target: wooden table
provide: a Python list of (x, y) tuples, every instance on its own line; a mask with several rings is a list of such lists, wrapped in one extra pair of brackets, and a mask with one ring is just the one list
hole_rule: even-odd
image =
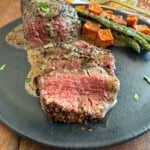
[[(48, 150), (49, 148), (42, 145), (38, 144), (26, 139), (22, 138), (15, 133), (9, 129), (4, 125), (0, 124), (0, 150)], [(12, 21), (21, 16), (19, 0), (0, 0), (0, 27), (1, 27)], [(133, 140), (120, 145), (110, 147), (101, 149), (102, 150), (150, 150), (150, 132), (147, 133)]]

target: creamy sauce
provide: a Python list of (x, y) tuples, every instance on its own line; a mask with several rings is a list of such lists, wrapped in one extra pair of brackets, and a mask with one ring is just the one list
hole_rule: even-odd
[(22, 28), (22, 24), (16, 27), (10, 32), (8, 34), (5, 39), (7, 42), (16, 47), (22, 48), (26, 49), (28, 61), (30, 63), (31, 67), (31, 68), (27, 76), (28, 79), (30, 79), (30, 82), (26, 83), (25, 84), (25, 88), (29, 94), (34, 95), (32, 96), (37, 96), (36, 91), (37, 89), (34, 83), (34, 81), (35, 77), (42, 73), (44, 69), (45, 65), (44, 65), (45, 63), (44, 62), (48, 61), (48, 58), (43, 56), (45, 55), (43, 54), (42, 54), (40, 50), (34, 48), (30, 49), (28, 48), (26, 38), (25, 40)]
[(13, 29), (13, 30), (8, 33), (5, 39), (7, 42), (13, 46), (26, 49), (27, 45), (27, 41), (24, 37), (23, 29), (23, 25), (21, 24), (19, 25)]
[(45, 63), (47, 59), (41, 54), (40, 50), (27, 49), (27, 57), (30, 64), (31, 64), (31, 68), (27, 76), (28, 79), (29, 77), (30, 81), (29, 83), (25, 83), (25, 87), (29, 94), (34, 95), (32, 96), (37, 96), (36, 91), (37, 89), (34, 83), (34, 81), (35, 77), (41, 74), (42, 73), (43, 73), (44, 68), (46, 68), (44, 64), (45, 64), (44, 61)]

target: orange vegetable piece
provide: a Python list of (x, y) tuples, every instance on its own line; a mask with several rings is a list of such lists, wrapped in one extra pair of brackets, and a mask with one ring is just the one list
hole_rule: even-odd
[(113, 12), (108, 10), (106, 11), (102, 11), (99, 15), (103, 17), (107, 17), (109, 19), (112, 17), (110, 16), (114, 13)]
[(86, 10), (86, 7), (83, 5), (78, 5), (80, 6), (76, 6), (75, 9), (82, 10)]
[(111, 15), (110, 18), (110, 20), (116, 23), (125, 25), (126, 23), (124, 19), (123, 20), (123, 16), (119, 15)]
[(101, 13), (103, 10), (100, 6), (99, 4), (95, 3), (90, 3), (88, 8), (90, 12), (91, 12), (97, 15)]
[(99, 29), (98, 32), (97, 42), (99, 46), (104, 47), (106, 47), (112, 45), (114, 41), (114, 38), (113, 37), (110, 29)]
[(131, 26), (132, 27), (137, 24), (138, 20), (138, 16), (137, 16), (133, 14), (129, 14), (126, 19), (127, 25), (127, 26)]
[(82, 34), (87, 35), (85, 36), (92, 40), (96, 40), (97, 36), (97, 35), (99, 28), (98, 24), (94, 23), (90, 21), (86, 21), (86, 22), (83, 26), (82, 30)]
[(109, 10), (106, 10), (107, 14), (113, 14), (113, 11)]
[(133, 28), (138, 31), (143, 33), (146, 34), (150, 35), (150, 28), (146, 25), (134, 25)]

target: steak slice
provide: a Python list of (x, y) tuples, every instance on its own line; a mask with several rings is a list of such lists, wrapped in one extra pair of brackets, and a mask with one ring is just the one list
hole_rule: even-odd
[(53, 48), (51, 44), (50, 47), (43, 50), (28, 50), (28, 58), (31, 65), (31, 69), (28, 76), (32, 82), (26, 84), (26, 89), (32, 91), (29, 89), (34, 89), (40, 97), (40, 102), (43, 110), (48, 118), (57, 121), (72, 123), (79, 122), (90, 119), (95, 119), (99, 120), (105, 117), (106, 113), (114, 106), (119, 91), (120, 83), (115, 74), (115, 60), (112, 54), (109, 50), (100, 49), (83, 41), (79, 41), (74, 43), (61, 45), (61, 47), (54, 47)]
[[(80, 27), (80, 22), (76, 13), (74, 9), (63, 1), (59, 0), (39, 0), (41, 1), (35, 0), (21, 0), (21, 7), (23, 22), (23, 28), (25, 37), (28, 41), (31, 47), (41, 46), (44, 45), (49, 42), (62, 43), (62, 42), (71, 41), (77, 38), (78, 38)], [(45, 11), (42, 6), (47, 7)]]
[(106, 49), (99, 48), (84, 41), (81, 40), (77, 41), (72, 44), (66, 44), (65, 43), (64, 48), (72, 50), (75, 54), (74, 53), (70, 56), (75, 57), (77, 57), (77, 53), (79, 55), (80, 53), (80, 58), (86, 58), (81, 61), (83, 62), (82, 67), (88, 68), (86, 67), (96, 66), (98, 65), (102, 67), (111, 75), (115, 75), (115, 69), (116, 69), (115, 65), (115, 61), (114, 57), (111, 52), (110, 50)]
[[(99, 120), (105, 117), (106, 114), (110, 109), (116, 102), (117, 97), (120, 85), (119, 81), (115, 75), (115, 60), (111, 52), (107, 50), (103, 50), (91, 45), (84, 46), (88, 43), (83, 43), (83, 41), (79, 41), (78, 43), (71, 44), (67, 44), (63, 45), (62, 51), (59, 55), (59, 57), (54, 57), (48, 61), (46, 61), (48, 66), (48, 71), (40, 74), (36, 79), (36, 84), (40, 98), (40, 102), (43, 110), (48, 118), (56, 121), (69, 122), (67, 123), (81, 122), (85, 120), (91, 119), (95, 119)], [(50, 57), (49, 54), (52, 54), (50, 50), (45, 53), (46, 57)]]
[(40, 100), (43, 110), (47, 116), (49, 118), (56, 121), (69, 122), (67, 123), (81, 122), (85, 120), (91, 119), (95, 119), (99, 120), (103, 118), (110, 108), (114, 105), (119, 89), (119, 83), (118, 79), (114, 76), (110, 76), (107, 72), (100, 73), (98, 68), (94, 68), (89, 73), (88, 70), (78, 71), (73, 72), (69, 70), (62, 71), (54, 71), (45, 74), (38, 77), (37, 80), (40, 96)]
[[(29, 94), (36, 96), (37, 96), (36, 91), (39, 91), (38, 90), (35, 83), (34, 84), (34, 80), (38, 75), (53, 71), (60, 70), (58, 71), (69, 70), (75, 70), (82, 71), (83, 69), (94, 70), (91, 68), (96, 67), (101, 67), (100, 72), (106, 72), (110, 75), (114, 76), (115, 68), (115, 60), (111, 52), (108, 50), (101, 49), (91, 45), (89, 45), (85, 49), (85, 46), (81, 46), (82, 41), (78, 41), (78, 45), (77, 47), (76, 43), (70, 44), (65, 44), (60, 46), (62, 47), (55, 47), (51, 44), (48, 45), (44, 50), (38, 49), (35, 50), (29, 49), (27, 51), (28, 60), (31, 65), (31, 68), (28, 74), (28, 78), (32, 80), (30, 82), (25, 84), (25, 87)], [(46, 48), (49, 46), (50, 46), (50, 48)], [(80, 47), (79, 45), (80, 42)]]

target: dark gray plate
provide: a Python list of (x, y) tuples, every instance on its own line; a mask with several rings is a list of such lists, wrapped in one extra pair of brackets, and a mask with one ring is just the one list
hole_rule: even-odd
[[(150, 53), (143, 52), (140, 56), (134, 52), (129, 48), (118, 48), (112, 47), (112, 51), (116, 59), (117, 75), (121, 82), (121, 87), (120, 92), (118, 98), (118, 102), (116, 105), (107, 116), (104, 121), (100, 122), (91, 122), (83, 124), (74, 124), (52, 123), (48, 121), (41, 110), (40, 105), (37, 98), (35, 98), (27, 94), (24, 87), (24, 83), (30, 66), (27, 61), (26, 52), (22, 49), (18, 49), (11, 46), (6, 43), (4, 39), (6, 35), (10, 30), (21, 22), (20, 20), (17, 20), (4, 27), (0, 31), (0, 67), (2, 64), (6, 64), (6, 68), (2, 71), (0, 71), (0, 120), (9, 127), (15, 131), (19, 134), (23, 136), (33, 140), (47, 145), (52, 147), (75, 148), (91, 148), (102, 147), (112, 145), (126, 141), (135, 137), (149, 130), (150, 128), (150, 116), (149, 112), (150, 108), (150, 85), (146, 83), (143, 79), (143, 75), (150, 75)], [(133, 99), (135, 93), (139, 93), (140, 97), (138, 101)], [(90, 128), (94, 131), (90, 132), (87, 128)]]

